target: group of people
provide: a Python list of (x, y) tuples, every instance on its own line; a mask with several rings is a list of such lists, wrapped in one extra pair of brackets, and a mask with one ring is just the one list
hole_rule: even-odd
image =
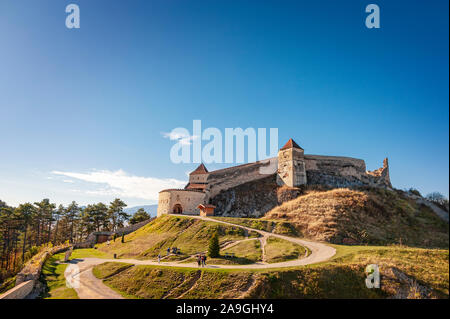
[(198, 267), (205, 267), (206, 265), (206, 259), (207, 259), (206, 255), (199, 255), (201, 254), (197, 255), (197, 259)]

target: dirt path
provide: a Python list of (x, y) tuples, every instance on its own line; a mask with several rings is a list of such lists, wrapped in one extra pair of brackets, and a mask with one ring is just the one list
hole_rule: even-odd
[[(79, 297), (83, 299), (118, 299), (123, 297), (102, 283), (102, 280), (96, 278), (92, 273), (92, 268), (96, 265), (106, 262), (119, 262), (128, 263), (136, 265), (151, 265), (163, 267), (174, 267), (199, 268), (196, 262), (189, 263), (167, 262), (160, 264), (156, 261), (148, 260), (124, 259), (82, 258), (84, 259), (75, 259), (70, 262), (71, 265), (77, 265), (67, 269), (65, 275), (67, 280), (74, 282), (74, 287), (77, 292)], [(264, 269), (286, 267), (292, 267), (312, 264), (328, 260), (337, 253), (334, 248), (322, 243), (309, 241), (282, 235), (275, 234), (227, 222), (206, 217), (194, 216), (188, 216), (192, 218), (239, 227), (248, 231), (254, 231), (260, 234), (266, 241), (267, 237), (271, 236), (279, 238), (307, 247), (312, 253), (305, 258), (269, 264), (259, 262), (248, 265), (207, 265), (206, 268), (213, 269)], [(74, 273), (74, 269), (79, 269), (79, 274)], [(77, 278), (79, 278), (78, 289), (77, 286)], [(187, 215), (178, 215), (185, 217)]]
[(267, 241), (268, 237), (267, 235), (259, 238), (260, 244), (262, 254), (261, 261), (262, 259), (262, 263), (266, 263), (266, 253), (265, 248)]
[(96, 278), (92, 272), (92, 268), (99, 263), (93, 260), (85, 259), (75, 259), (70, 261), (68, 266), (64, 274), (68, 283), (75, 289), (80, 299), (124, 299), (121, 295), (104, 284), (101, 279)]

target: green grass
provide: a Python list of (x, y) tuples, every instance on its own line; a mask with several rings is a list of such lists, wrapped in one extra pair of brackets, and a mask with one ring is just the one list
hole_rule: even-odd
[(113, 254), (103, 251), (98, 250), (100, 249), (89, 248), (85, 248), (87, 249), (74, 249), (72, 253), (70, 259), (94, 258), (102, 258), (109, 259), (113, 258)]
[(133, 266), (133, 264), (122, 263), (114, 262), (107, 262), (93, 268), (93, 273), (96, 278), (103, 279), (113, 276)]
[[(117, 291), (127, 298), (135, 298), (154, 299), (183, 297), (188, 299), (203, 298), (231, 298), (237, 293), (235, 289), (241, 287), (241, 288), (248, 284), (252, 273), (243, 271), (229, 271), (185, 268), (150, 266), (144, 266), (134, 266), (104, 280), (105, 284)], [(94, 268), (99, 268), (103, 265), (99, 265)], [(195, 284), (194, 289), (190, 289)]]
[[(253, 240), (249, 240), (243, 241), (227, 249), (220, 250), (220, 258), (215, 258), (207, 260), (209, 264), (251, 264), (262, 260), (262, 254), (260, 242), (258, 239)], [(225, 258), (225, 253), (234, 253), (236, 257), (232, 258)]]
[(274, 237), (269, 237), (265, 246), (266, 262), (270, 263), (274, 263), (286, 261), (300, 258), (305, 256), (306, 249), (304, 247), (286, 240)]
[[(207, 251), (209, 240), (214, 232), (218, 231), (219, 235), (219, 239), (221, 243), (228, 241), (240, 240), (245, 238), (246, 232), (239, 227), (223, 225), (223, 224), (184, 217), (166, 215), (159, 217), (143, 227), (132, 233), (125, 236), (125, 242), (122, 244), (120, 238), (108, 245), (104, 243), (98, 246), (98, 250), (110, 255), (116, 253), (119, 258), (155, 259), (158, 254), (165, 255), (167, 248), (174, 247), (181, 249), (181, 255), (188, 256), (200, 252)], [(253, 231), (249, 236), (258, 236)]]
[[(182, 298), (239, 298), (252, 284), (255, 288), (245, 297), (252, 298), (384, 298), (395, 295), (398, 290), (408, 291), (410, 287), (389, 277), (390, 269), (395, 268), (419, 283), (433, 289), (433, 296), (439, 298), (448, 298), (449, 290), (449, 274), (448, 250), (412, 248), (395, 246), (351, 246), (333, 245), (337, 250), (336, 256), (329, 261), (317, 264), (300, 267), (250, 270), (167, 267), (161, 266), (137, 266), (129, 268), (109, 277), (105, 283), (128, 298), (161, 298), (168, 295), (170, 299), (184, 294)], [(382, 289), (368, 289), (365, 285), (365, 266), (373, 263), (379, 265), (382, 278)], [(189, 289), (195, 280), (195, 289)]]
[(64, 257), (65, 253), (60, 253), (51, 257), (47, 260), (43, 266), (41, 274), (41, 280), (46, 286), (45, 292), (39, 297), (46, 299), (78, 299), (78, 296), (75, 290), (66, 286), (66, 280), (64, 276), (65, 269), (67, 268), (67, 264), (58, 264), (57, 261), (62, 261)]

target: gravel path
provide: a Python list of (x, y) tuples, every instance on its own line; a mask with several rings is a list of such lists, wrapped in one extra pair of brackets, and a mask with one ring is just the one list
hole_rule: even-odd
[[(66, 280), (71, 283), (81, 299), (115, 299), (122, 298), (122, 296), (110, 288), (103, 284), (102, 280), (96, 278), (92, 273), (92, 268), (96, 265), (106, 262), (120, 262), (138, 265), (150, 265), (175, 267), (198, 268), (197, 262), (187, 263), (169, 262), (159, 263), (151, 260), (119, 259), (83, 258), (70, 261), (65, 273)], [(266, 238), (270, 236), (279, 238), (307, 247), (312, 253), (305, 258), (269, 264), (265, 263), (256, 263), (248, 265), (206, 265), (208, 269), (263, 269), (301, 266), (326, 261), (335, 255), (336, 251), (334, 248), (322, 243), (309, 241), (301, 239), (267, 232), (227, 222), (206, 217), (194, 216), (188, 216), (191, 218), (225, 224), (242, 228), (248, 231), (254, 231)], [(187, 215), (178, 215), (185, 217)]]

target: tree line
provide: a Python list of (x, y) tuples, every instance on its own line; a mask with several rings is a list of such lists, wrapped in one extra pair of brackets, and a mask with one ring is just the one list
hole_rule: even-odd
[(92, 231), (114, 231), (122, 227), (128, 221), (132, 224), (151, 218), (142, 208), (132, 217), (123, 210), (127, 206), (121, 199), (116, 199), (108, 205), (101, 203), (93, 204), (81, 207), (74, 201), (67, 206), (59, 205), (58, 207), (47, 198), (39, 202), (21, 204), (17, 207), (10, 207), (4, 202), (0, 200), (0, 283), (6, 277), (19, 271), (25, 262), (44, 245), (56, 245), (67, 242), (74, 243), (83, 241)]

